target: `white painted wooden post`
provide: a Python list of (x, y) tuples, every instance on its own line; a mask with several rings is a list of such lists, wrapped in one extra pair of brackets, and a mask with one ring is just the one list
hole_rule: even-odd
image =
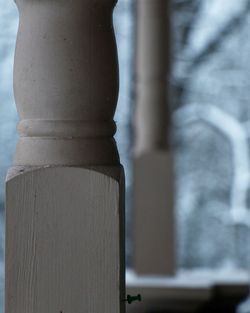
[(113, 136), (116, 129), (113, 119), (118, 95), (118, 80), (117, 55), (112, 22), (112, 13), (116, 0), (36, 1), (16, 0), (20, 15), (20, 22), (16, 50), (14, 77), (14, 85), (17, 108), (20, 116), (19, 130), (20, 136), (13, 166), (8, 173), (6, 191), (6, 313), (116, 313), (124, 311), (124, 218), (123, 214), (124, 182), (123, 171)]
[(136, 131), (135, 154), (135, 189), (134, 193), (135, 209), (135, 226), (134, 269), (139, 274), (149, 274), (170, 275), (175, 273), (175, 253), (174, 214), (173, 195), (174, 191), (173, 184), (173, 161), (172, 154), (169, 144), (169, 136), (170, 116), (168, 102), (168, 81), (170, 57), (169, 14), (169, 1), (163, 0), (137, 0), (137, 40), (136, 63), (136, 114), (135, 127)]

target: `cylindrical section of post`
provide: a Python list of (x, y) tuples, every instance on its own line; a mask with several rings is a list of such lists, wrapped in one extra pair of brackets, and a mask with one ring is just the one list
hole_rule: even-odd
[(137, 0), (137, 7), (136, 65), (136, 93), (135, 144), (135, 152), (138, 154), (147, 151), (167, 148), (169, 114), (168, 103), (168, 81), (170, 53), (169, 10), (169, 1), (163, 0)]
[(20, 16), (20, 21), (17, 41), (14, 74), (14, 88), (17, 107), (21, 121), (19, 127), (20, 138), (15, 159), (15, 165), (44, 165), (48, 164), (63, 165), (102, 165), (119, 164), (119, 159), (114, 138), (115, 128), (113, 120), (118, 94), (118, 76), (117, 53), (112, 21), (112, 13), (116, 0), (101, 0), (95, 1), (77, 0), (72, 2), (67, 0), (57, 1), (39, 1), (17, 0)]

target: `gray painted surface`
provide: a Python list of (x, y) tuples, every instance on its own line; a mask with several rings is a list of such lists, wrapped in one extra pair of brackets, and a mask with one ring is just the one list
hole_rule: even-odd
[[(229, 204), (231, 185), (231, 179), (233, 172), (231, 161), (232, 152), (224, 138), (219, 135), (205, 124), (199, 122), (189, 128), (188, 133), (185, 128), (177, 143), (178, 147), (177, 184), (179, 193), (177, 200), (179, 233), (179, 265), (183, 267), (206, 266), (231, 266), (236, 254), (232, 242), (234, 235), (233, 228), (223, 225), (212, 212), (227, 213), (230, 208)], [(191, 75), (185, 71), (187, 58), (198, 52), (216, 33), (228, 21), (243, 8), (247, 1), (221, 0), (207, 0), (202, 2), (202, 9), (194, 27), (192, 36), (183, 50), (184, 54), (177, 55), (178, 65), (174, 71), (180, 78), (187, 75), (192, 78), (188, 86), (185, 101), (191, 103), (195, 102), (212, 104), (228, 112), (235, 118), (243, 123), (249, 119), (249, 61), (249, 40), (248, 42), (249, 25), (246, 19), (242, 19), (243, 23), (233, 32), (226, 36), (216, 53), (212, 53), (210, 58)], [(15, 126), (17, 120), (12, 92), (12, 67), (15, 37), (17, 25), (17, 12), (13, 1), (0, 0), (0, 122), (0, 194), (2, 199), (3, 193), (3, 182), (7, 167), (10, 163), (14, 151), (16, 132)], [(126, 105), (130, 100), (130, 87), (129, 65), (131, 56), (127, 42), (131, 35), (132, 27), (129, 10), (128, 0), (120, 0), (115, 21), (118, 38), (118, 48), (120, 52), (121, 78), (121, 95), (115, 120), (120, 124), (117, 136), (122, 161), (125, 165), (125, 169), (129, 169), (130, 154), (129, 119), (131, 114), (130, 107)], [(236, 263), (241, 265), (248, 264), (248, 251), (244, 243), (249, 235), (249, 227), (243, 226), (240, 231), (238, 250), (240, 257)], [(179, 10), (178, 15), (175, 19), (178, 27), (183, 26), (188, 19), (190, 12)], [(127, 188), (131, 189), (131, 171), (127, 171)], [(0, 254), (3, 259), (3, 249), (1, 244)], [(219, 244), (217, 249), (216, 241), (227, 244)], [(123, 19), (117, 17), (123, 13)], [(205, 12), (208, 7), (212, 10)], [(1, 200), (1, 207), (3, 211), (3, 205)], [(3, 230), (0, 237), (3, 238)]]
[[(12, 91), (12, 75), (5, 73), (4, 77), (8, 77), (9, 79), (7, 86), (7, 89), (9, 93), (7, 98), (6, 96), (5, 99), (5, 106), (4, 108), (1, 104), (1, 108), (5, 113), (5, 111), (8, 113), (4, 118), (7, 122), (8, 123), (12, 122), (8, 129), (1, 129), (1, 133), (3, 141), (7, 144), (11, 144), (10, 148), (8, 147), (8, 151), (6, 151), (7, 149), (3, 149), (2, 154), (3, 157), (4, 155), (4, 160), (2, 157), (1, 164), (3, 169), (2, 178), (4, 177), (6, 170), (6, 169), (11, 162), (12, 157), (14, 153), (15, 140), (12, 139), (15, 138), (16, 134), (16, 126), (17, 118), (15, 113), (13, 96)], [(99, 293), (103, 293), (103, 291), (105, 289), (105, 292), (112, 292), (112, 298), (111, 296), (107, 296), (106, 298), (111, 300), (107, 306), (107, 311), (112, 311), (117, 312), (117, 305), (121, 305), (120, 304), (119, 300), (117, 303), (117, 299), (124, 298), (124, 295), (117, 295), (117, 291), (122, 290), (123, 287), (119, 288), (118, 284), (121, 278), (121, 284), (123, 283), (122, 280), (123, 280), (122, 275), (120, 279), (119, 274), (119, 270), (123, 271), (120, 269), (118, 270), (116, 266), (113, 266), (109, 264), (110, 265), (109, 269), (110, 268), (115, 270), (116, 279), (114, 276), (112, 281), (110, 281), (110, 282), (114, 288), (115, 285), (115, 289), (113, 293), (110, 287), (106, 286), (107, 288), (103, 288), (103, 290)], [(18, 106), (19, 110), (19, 113), (21, 113), (21, 117), (26, 118), (26, 116), (23, 116), (23, 111), (24, 113), (29, 115), (31, 112), (31, 116), (33, 114), (35, 110), (34, 111), (30, 110), (27, 110), (26, 105), (32, 105), (33, 100), (37, 97), (34, 97), (32, 101), (27, 101), (22, 97), (33, 93), (34, 91), (31, 87), (30, 91), (33, 91), (29, 93), (23, 92), (25, 93), (19, 93), (20, 89), (25, 89), (25, 85), (23, 85), (23, 80), (19, 75), (18, 82), (16, 85), (16, 91), (17, 101), (20, 106)], [(7, 4), (6, 6), (4, 3), (3, 7), (6, 8), (6, 13), (8, 10), (8, 14), (5, 14), (5, 21), (9, 23), (13, 23), (13, 32), (11, 33), (13, 37), (12, 39), (11, 46), (7, 51), (8, 58), (13, 61), (14, 57), (13, 54), (14, 48), (14, 44), (16, 32), (17, 19), (16, 10), (13, 4)], [(107, 259), (109, 259), (109, 260), (114, 257), (115, 260), (118, 261), (117, 257), (117, 253), (119, 252), (120, 254), (123, 249), (122, 247), (120, 252), (119, 242), (120, 240), (119, 236), (122, 235), (119, 230), (119, 220), (117, 220), (118, 217), (117, 213), (116, 215), (115, 215), (110, 213), (105, 216), (110, 218), (110, 214), (112, 216), (110, 220), (110, 222), (113, 218), (116, 219), (113, 224), (118, 227), (118, 231), (112, 238), (113, 241), (117, 243), (116, 250), (116, 255), (115, 257), (110, 255)], [(31, 159), (27, 159), (32, 155), (25, 154), (25, 149), (27, 153), (27, 151), (21, 143), (22, 149), (22, 154), (18, 149), (17, 153), (18, 157), (15, 162), (19, 164), (24, 164), (22, 163), (28, 162), (27, 164), (29, 163)], [(28, 62), (30, 62), (30, 58), (26, 58), (26, 55), (22, 55), (23, 51), (23, 48), (25, 49), (29, 47), (25, 46), (18, 50), (20, 51), (19, 55), (23, 58)], [(26, 130), (27, 130), (25, 123), (22, 123), (19, 127), (20, 132), (26, 134)], [(46, 125), (42, 123), (43, 124), (41, 129), (40, 130), (40, 125), (35, 125), (35, 131), (36, 133), (39, 127), (39, 132), (44, 130), (47, 129)], [(22, 299), (23, 294), (19, 294), (21, 295), (17, 298), (20, 300), (19, 304), (24, 304), (24, 306), (27, 305), (26, 299)], [(18, 61), (17, 64), (16, 71), (17, 77), (21, 72), (19, 65), (23, 66), (25, 63), (20, 62), (18, 65)], [(43, 164), (46, 163), (51, 162), (55, 162), (49, 157), (47, 162), (45, 159), (41, 158)], [(13, 63), (10, 64), (6, 62), (5, 65), (8, 66), (9, 71), (12, 72)], [(6, 263), (12, 266), (12, 264), (16, 264), (16, 262), (15, 258), (12, 258), (12, 261)], [(52, 126), (52, 128), (48, 127), (48, 131), (51, 135), (55, 130)], [(96, 298), (94, 298), (99, 296), (97, 292), (96, 296), (94, 294), (92, 304), (94, 305)], [(111, 85), (114, 83), (116, 84), (116, 78), (112, 79), (110, 79)], [(102, 154), (96, 153), (96, 156), (101, 159), (103, 156)], [(56, 131), (58, 136), (61, 137), (60, 130), (58, 134), (58, 127), (56, 127)], [(40, 98), (39, 96), (39, 101), (43, 100), (41, 98), (46, 95), (44, 92)], [(109, 101), (108, 97), (104, 97), (107, 104), (109, 103)], [(92, 158), (88, 159), (91, 160), (92, 164), (96, 162), (95, 161), (92, 156)], [(28, 131), (34, 127), (30, 124), (29, 124)], [(12, 109), (7, 102), (9, 96), (9, 103), (13, 104), (12, 105)], [(85, 303), (85, 304), (88, 308), (87, 310), (89, 309), (91, 304)], [(98, 86), (100, 87), (105, 93), (105, 90), (104, 86)], [(40, 107), (39, 105), (40, 110), (41, 108), (45, 102), (42, 101)], [(88, 106), (89, 101), (85, 101), (84, 104)], [(82, 134), (82, 130), (80, 130), (80, 133), (76, 135), (76, 137), (80, 134), (80, 137)], [(95, 50), (96, 54), (100, 53), (100, 50)], [(67, 125), (66, 130), (67, 131), (71, 132)], [(11, 284), (10, 290), (12, 290), (11, 287), (15, 288), (13, 284)], [(111, 191), (111, 195), (115, 195), (115, 192)], [(92, 289), (85, 286), (85, 290)], [(55, 157), (54, 161), (58, 162), (57, 157)], [(106, 164), (106, 162), (103, 158), (102, 163)], [(89, 164), (90, 162), (86, 160), (85, 159), (84, 164), (85, 162)], [(8, 225), (12, 225), (11, 219), (9, 219), (10, 223)], [(111, 58), (112, 62), (115, 61), (115, 58)], [(32, 131), (33, 133), (27, 135), (29, 136), (34, 134), (33, 129)], [(82, 202), (78, 199), (77, 202), (78, 204)], [(98, 128), (94, 128), (94, 133), (97, 129), (98, 132)], [(115, 254), (115, 249), (113, 249), (111, 246), (111, 251), (112, 249)], [(115, 89), (117, 95), (117, 89), (112, 87), (112, 89)], [(38, 101), (35, 101), (34, 105), (36, 105)], [(111, 109), (112, 113), (114, 110), (112, 107)], [(100, 132), (102, 132), (104, 128), (100, 127), (102, 128)], [(32, 147), (32, 153), (35, 151)], [(10, 245), (14, 244), (14, 242), (11, 242)], [(99, 96), (98, 92), (95, 96)], [(85, 133), (86, 129), (85, 130), (84, 128), (83, 133)], [(122, 188), (121, 193), (122, 194), (123, 193), (123, 189)], [(51, 110), (46, 110), (47, 113)], [(98, 209), (93, 211), (98, 212)], [(84, 272), (85, 270), (89, 271), (85, 267)], [(15, 271), (13, 271), (12, 270), (13, 276)], [(22, 40), (21, 42), (21, 46), (23, 44)], [(9, 157), (7, 160), (7, 155), (9, 155)], [(3, 266), (3, 259), (1, 263)], [(111, 128), (107, 131), (110, 132)], [(94, 135), (100, 136), (95, 133)], [(35, 159), (34, 157), (34, 163), (36, 162)], [(107, 233), (102, 234), (105, 236)], [(8, 40), (10, 40), (10, 37), (8, 37)], [(39, 84), (39, 87), (41, 87), (41, 84)], [(80, 180), (78, 185), (80, 186)], [(42, 228), (45, 225), (41, 225)], [(12, 231), (11, 233), (10, 231), (11, 235), (13, 235)], [(113, 275), (109, 275), (110, 278)], [(13, 295), (17, 297), (17, 294)], [(34, 298), (36, 298), (36, 295), (34, 295)], [(112, 309), (111, 310), (112, 303), (113, 305)], [(73, 230), (73, 224), (72, 227), (70, 226)], [(109, 228), (108, 226), (104, 229)], [(113, 43), (111, 45), (113, 48)], [(37, 66), (37, 64), (39, 63), (35, 62)], [(92, 110), (89, 110), (89, 114), (90, 112)], [(64, 131), (64, 126), (63, 128), (63, 133)], [(49, 148), (47, 151), (51, 150)], [(27, 233), (27, 238), (29, 237)], [(107, 249), (107, 253), (108, 251), (110, 249)], [(89, 259), (89, 264), (91, 263)], [(31, 52), (32, 55), (32, 49), (30, 52)], [(22, 260), (22, 257), (19, 259)], [(106, 274), (103, 271), (104, 275)], [(3, 279), (0, 281), (3, 282)], [(70, 301), (69, 299), (68, 306)], [(81, 307), (79, 306), (78, 310)], [(61, 127), (59, 124), (59, 128)], [(117, 159), (116, 157), (116, 161), (117, 163)], [(39, 71), (35, 72), (38, 73)], [(114, 229), (112, 230), (115, 230), (115, 226)], [(118, 248), (119, 251), (117, 252)], [(58, 253), (60, 254), (59, 250)], [(75, 161), (72, 162), (75, 163)], [(25, 204), (28, 205), (28, 203)], [(9, 246), (8, 243), (7, 246)], [(123, 258), (123, 256), (120, 257)], [(98, 284), (97, 281), (96, 284)], [(3, 288), (0, 289), (3, 290)], [(115, 299), (115, 301), (112, 300)], [(120, 13), (121, 15), (121, 10)], [(4, 43), (3, 46), (4, 48)], [(40, 111), (39, 114), (41, 113)], [(88, 128), (87, 131), (88, 133)], [(79, 154), (74, 154), (77, 155)], [(59, 185), (59, 180), (58, 183)], [(95, 197), (94, 195), (93, 198)], [(122, 206), (122, 201), (121, 204)], [(79, 236), (80, 238), (80, 233)], [(102, 238), (103, 240), (103, 235)], [(104, 281), (106, 280), (105, 278)], [(94, 288), (97, 289), (99, 288)], [(25, 311), (24, 307), (23, 308)], [(29, 309), (31, 308), (30, 306)]]
[(7, 180), (6, 251), (6, 312), (10, 313), (77, 312), (99, 312), (112, 313), (125, 312), (122, 308), (126, 304), (120, 300), (125, 298), (124, 282), (121, 264), (120, 245), (122, 241), (120, 230), (123, 216), (123, 206), (120, 206), (123, 191), (118, 180), (91, 169), (72, 167), (49, 167), (45, 168), (31, 169), (25, 172), (18, 172)]

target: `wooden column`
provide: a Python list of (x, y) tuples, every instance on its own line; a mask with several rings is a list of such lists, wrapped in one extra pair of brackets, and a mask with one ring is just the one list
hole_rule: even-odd
[(134, 195), (135, 207), (135, 229), (134, 266), (137, 274), (150, 274), (169, 275), (175, 273), (175, 246), (173, 201), (174, 197), (173, 162), (172, 153), (169, 142), (170, 115), (168, 94), (168, 80), (170, 69), (170, 44), (169, 1), (163, 0), (137, 0), (137, 39), (136, 62), (136, 85), (135, 156), (135, 191)]
[(116, 126), (113, 120), (118, 94), (118, 77), (117, 54), (112, 23), (112, 13), (116, 0), (36, 1), (16, 0), (20, 15), (20, 22), (16, 50), (14, 77), (14, 86), (16, 102), (20, 120), (18, 127), (20, 136), (13, 166), (8, 172), (6, 191), (6, 313), (116, 313), (124, 311), (124, 235), (123, 230), (124, 218), (123, 214), (124, 182), (123, 171), (113, 136), (116, 130)]

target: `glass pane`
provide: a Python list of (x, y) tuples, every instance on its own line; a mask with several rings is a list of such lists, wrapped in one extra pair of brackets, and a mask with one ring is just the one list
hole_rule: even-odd
[(16, 7), (13, 1), (0, 0), (0, 312), (3, 313), (4, 272), (4, 197), (4, 182), (7, 168), (11, 162), (15, 146), (16, 136), (16, 124), (17, 118), (13, 95), (12, 80), (12, 76), (14, 53), (14, 48), (16, 36), (18, 19)]
[(133, 81), (132, 77), (133, 41), (133, 31), (134, 27), (133, 20), (133, 0), (119, 0), (114, 13), (114, 23), (118, 49), (119, 58), (120, 84), (120, 91), (118, 105), (116, 113), (115, 120), (117, 122), (118, 128), (116, 138), (121, 159), (121, 162), (124, 166), (126, 178), (126, 260), (127, 266), (131, 266), (132, 254), (132, 222), (131, 218), (132, 192), (132, 153), (131, 149), (132, 133), (131, 117), (132, 113), (132, 87)]
[(174, 58), (173, 86), (175, 91), (174, 98), (174, 111), (177, 168), (177, 216), (179, 241), (178, 246), (179, 266), (184, 268), (205, 267), (230, 269), (247, 267), (250, 261), (250, 248), (246, 244), (250, 239), (249, 188), (249, 179), (250, 169), (249, 158), (250, 82), (249, 78), (250, 68), (249, 58), (250, 50), (249, 32), (250, 20), (250, 6), (248, 0), (235, 1), (231, 0), (173, 0)]

